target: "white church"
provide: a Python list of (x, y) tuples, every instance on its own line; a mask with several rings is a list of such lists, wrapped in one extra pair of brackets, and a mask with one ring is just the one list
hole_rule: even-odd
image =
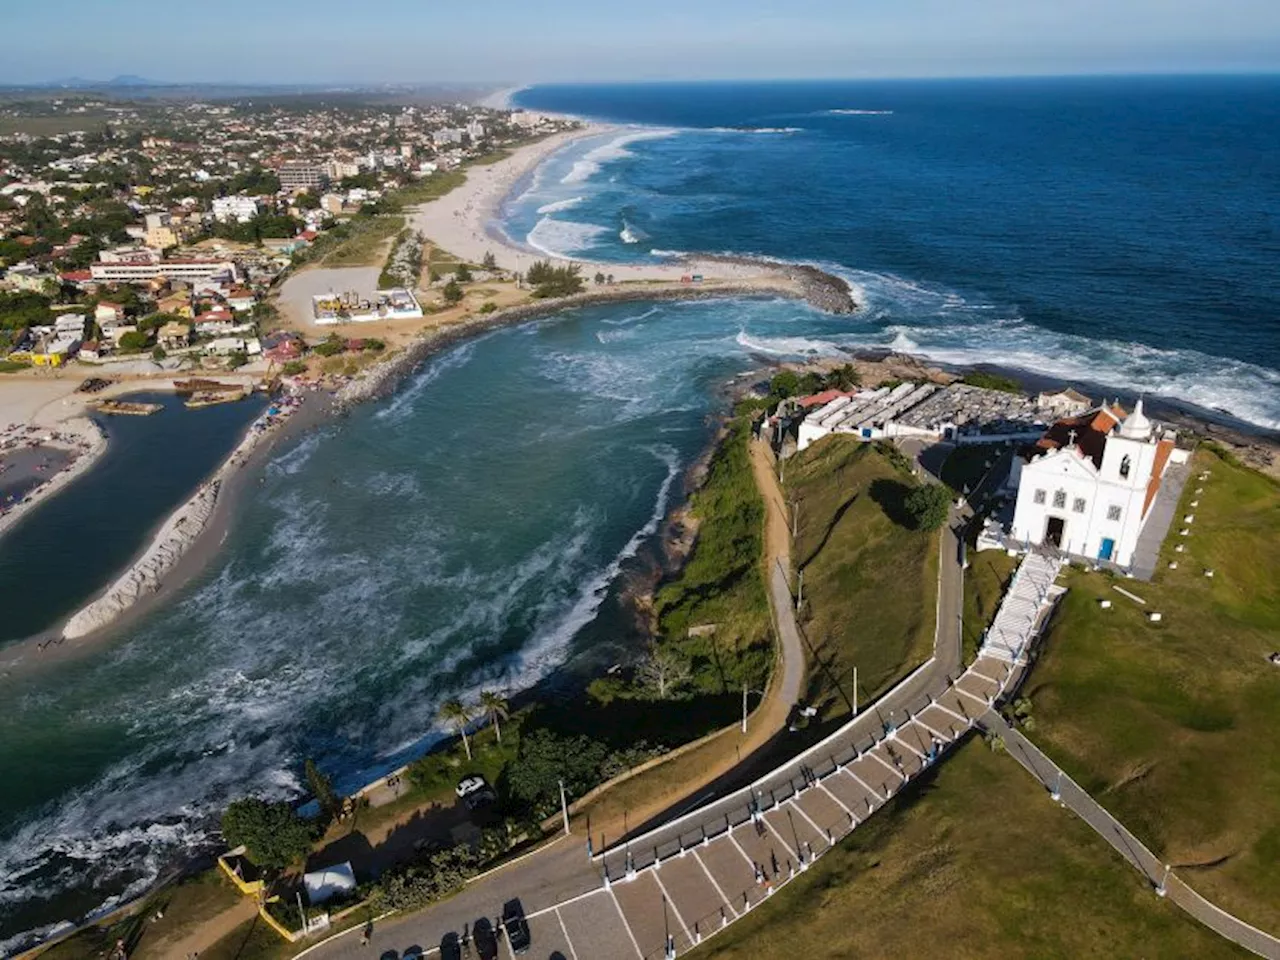
[(1021, 456), (1015, 456), (1009, 482), (1018, 491), (1009, 539), (1028, 545), (1052, 545), (1071, 555), (1109, 562), (1124, 568), (1132, 567), (1134, 552), (1169, 465), (1186, 462), (1190, 453), (1175, 446), (1176, 434), (1156, 426), (1145, 416), (1141, 399), (1129, 415), (1117, 405), (1100, 407), (1056, 422)]

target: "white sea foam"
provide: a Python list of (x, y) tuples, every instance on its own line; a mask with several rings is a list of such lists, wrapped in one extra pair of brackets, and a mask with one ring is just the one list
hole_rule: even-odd
[(662, 308), (655, 305), (642, 313), (619, 318), (602, 318), (601, 323), (610, 326), (624, 326), (644, 320), (660, 313)]
[(842, 350), (834, 344), (826, 341), (800, 337), (766, 337), (750, 335), (740, 330), (734, 339), (741, 346), (752, 351), (782, 356), (802, 357), (825, 356), (838, 356), (843, 354)]
[(585, 182), (599, 172), (604, 164), (634, 155), (625, 148), (629, 144), (645, 140), (666, 138), (674, 135), (680, 131), (672, 129), (654, 129), (634, 130), (616, 137), (609, 142), (591, 149), (575, 162), (561, 182), (565, 184)]
[(575, 197), (548, 203), (538, 208), (537, 213), (543, 215), (562, 211), (570, 209), (584, 202), (585, 197), (581, 196)]
[(893, 115), (894, 111), (890, 110), (858, 109), (832, 109), (825, 112), (830, 115), (851, 116), (886, 116)]
[(551, 257), (561, 259), (571, 259), (572, 255), (590, 248), (597, 239), (608, 232), (608, 228), (592, 224), (558, 220), (544, 215), (526, 237), (526, 243), (531, 247)]
[(629, 222), (624, 220), (624, 225), (619, 234), (620, 239), (627, 244), (633, 244), (642, 242), (650, 238), (649, 234)]
[(712, 127), (710, 128), (702, 128), (710, 132), (725, 134), (772, 135), (783, 135), (804, 132), (804, 128), (796, 127)]

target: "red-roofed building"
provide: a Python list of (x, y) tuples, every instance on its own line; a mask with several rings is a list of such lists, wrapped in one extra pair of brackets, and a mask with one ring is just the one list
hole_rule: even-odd
[(1145, 416), (1141, 399), (1130, 414), (1117, 405), (1103, 406), (1056, 422), (1015, 460), (1011, 480), (1017, 486), (1017, 500), (1010, 535), (1026, 545), (1049, 545), (1075, 556), (1104, 561), (1129, 569), (1133, 564), (1135, 549), (1151, 515), (1165, 474), (1172, 464), (1186, 462), (1189, 453), (1176, 447), (1173, 431), (1162, 430)]

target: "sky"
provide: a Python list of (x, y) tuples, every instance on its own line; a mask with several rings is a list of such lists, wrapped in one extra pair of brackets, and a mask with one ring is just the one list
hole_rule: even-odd
[(0, 83), (34, 83), (69, 77), (104, 79), (128, 73), (167, 82), (301, 83), (455, 82), (507, 83), (699, 79), (831, 78), (1280, 71), (1280, 0), (771, 0), (492, 0), (464, 3), (423, 0), (304, 0), (300, 3), (222, 0), (214, 4), (167, 0), (61, 0), (56, 5), (8, 0), (0, 48)]

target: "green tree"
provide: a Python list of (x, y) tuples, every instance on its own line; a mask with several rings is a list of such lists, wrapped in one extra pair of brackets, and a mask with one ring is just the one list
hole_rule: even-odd
[(341, 338), (336, 334), (331, 334), (323, 341), (314, 347), (314, 352), (323, 357), (327, 357), (334, 356), (345, 351), (345, 344)]
[(144, 349), (148, 346), (149, 340), (147, 333), (138, 330), (125, 333), (121, 336), (118, 344), (121, 350), (125, 352), (137, 352)]
[(947, 520), (950, 504), (950, 491), (940, 484), (926, 483), (914, 489), (905, 499), (904, 506), (907, 514), (915, 528), (924, 531), (932, 531), (941, 527)]
[(473, 281), (473, 276), (467, 264), (461, 263), (457, 265), (454, 278), (460, 283), (466, 283)]
[(494, 726), (497, 742), (501, 745), (501, 736), (500, 721), (509, 718), (509, 704), (506, 698), (496, 691), (484, 690), (479, 694), (479, 705), (485, 718)]
[(227, 367), (230, 369), (237, 369), (246, 365), (249, 361), (247, 353), (243, 351), (234, 351), (227, 357)]
[(487, 271), (491, 272), (496, 271), (497, 267), (495, 256), (491, 251), (487, 251), (482, 259), (482, 267)]
[(473, 719), (471, 709), (459, 699), (452, 698), (447, 700), (440, 706), (438, 714), (440, 720), (453, 726), (455, 730), (461, 737), (468, 760), (472, 758), (471, 750), (467, 733), (467, 727)]
[(976, 387), (1015, 394), (1019, 394), (1023, 392), (1018, 382), (1008, 377), (979, 371), (974, 371), (965, 375), (962, 379), (962, 383)]
[(602, 767), (609, 755), (605, 745), (586, 736), (561, 737), (546, 729), (537, 729), (526, 735), (522, 733), (518, 761), (508, 767), (507, 776), (512, 797), (535, 808), (544, 810), (554, 806), (558, 799), (558, 782), (563, 779), (567, 793), (579, 797), (599, 783)]
[(152, 359), (157, 362), (164, 360), (167, 356), (167, 353), (163, 347), (159, 345), (157, 345), (152, 352)]
[(233, 847), (244, 845), (249, 859), (256, 865), (267, 870), (282, 870), (302, 859), (311, 850), (311, 830), (287, 802), (269, 802), (256, 798), (245, 798), (231, 803), (222, 816), (222, 832), (228, 844)]
[(322, 815), (327, 822), (332, 822), (341, 812), (342, 803), (341, 799), (333, 787), (331, 779), (320, 770), (311, 758), (307, 758), (304, 763), (304, 775), (309, 789), (317, 801)]
[(455, 305), (463, 300), (464, 294), (456, 279), (451, 279), (443, 289), (443, 295), (446, 302), (451, 305)]

